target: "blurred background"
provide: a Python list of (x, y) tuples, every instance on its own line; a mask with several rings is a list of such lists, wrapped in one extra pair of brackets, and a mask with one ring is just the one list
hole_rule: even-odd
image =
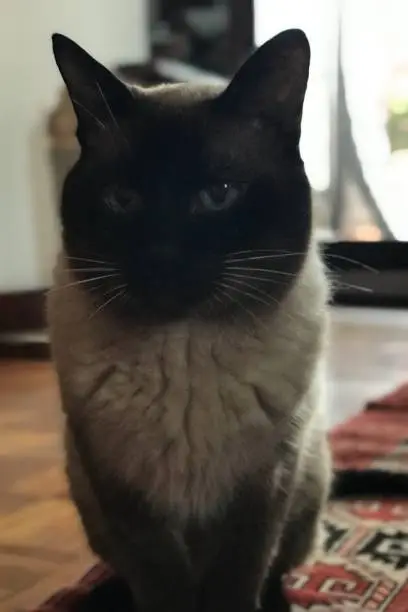
[[(90, 0), (52, 1), (1, 0), (0, 28), (2, 92), (0, 103), (1, 140), (0, 145), (0, 329), (7, 332), (21, 329), (21, 313), (26, 318), (25, 328), (35, 329), (40, 325), (44, 291), (50, 283), (52, 265), (58, 248), (57, 202), (63, 178), (78, 153), (75, 137), (75, 120), (50, 51), (50, 32), (65, 32), (127, 80), (151, 84), (165, 81), (198, 80), (226, 81), (253, 49), (284, 28), (297, 27), (305, 29), (312, 46), (311, 76), (304, 112), (302, 150), (312, 188), (319, 235), (332, 268), (339, 277), (335, 300), (355, 304), (399, 305), (408, 303), (408, 282), (403, 282), (408, 268), (408, 230), (407, 209), (408, 187), (408, 38), (405, 31), (408, 17), (408, 4), (403, 0), (269, 0)], [(376, 269), (374, 275), (365, 266)]]
[(319, 237), (327, 264), (335, 278), (332, 314), (333, 326), (329, 369), (330, 395), (328, 404), (330, 423), (338, 422), (361, 409), (366, 402), (407, 379), (408, 361), (408, 4), (405, 0), (0, 0), (0, 557), (0, 610), (7, 612), (27, 611), (55, 590), (76, 580), (93, 562), (80, 529), (63, 477), (58, 394), (49, 354), (44, 305), (59, 244), (58, 209), (61, 186), (67, 172), (78, 156), (75, 118), (51, 53), (50, 35), (56, 31), (67, 34), (124, 79), (146, 85), (177, 81), (226, 82), (254, 48), (285, 28), (300, 27), (308, 34), (312, 50), (311, 73), (303, 120), (302, 151), (313, 192), (313, 204)]
[(181, 1), (162, 0), (154, 3), (155, 9), (151, 17), (151, 47), (159, 71), (175, 78), (206, 78), (205, 71), (228, 78), (252, 48), (258, 46), (284, 28), (297, 27), (304, 29), (310, 40), (312, 51), (311, 72), (303, 123), (302, 151), (313, 192), (316, 219), (320, 238), (324, 246), (328, 263), (338, 276), (336, 301), (352, 304), (403, 305), (408, 303), (408, 284), (405, 280), (408, 269), (408, 230), (407, 209), (408, 187), (408, 38), (406, 34), (408, 4), (402, 0), (246, 0)]
[(300, 27), (306, 31), (312, 45), (312, 67), (303, 128), (303, 153), (314, 194), (320, 232), (323, 240), (379, 241), (387, 239), (408, 240), (408, 223), (403, 223), (408, 191), (408, 39), (405, 26), (408, 13), (408, 5), (403, 0), (377, 1), (364, 0), (336, 2), (324, 0), (254, 0), (174, 2), (164, 0), (156, 3), (152, 24), (152, 47), (155, 54), (228, 77), (247, 54), (250, 47), (260, 45), (274, 34), (288, 27)]

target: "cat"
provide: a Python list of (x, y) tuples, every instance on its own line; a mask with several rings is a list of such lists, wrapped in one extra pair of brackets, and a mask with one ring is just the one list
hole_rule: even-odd
[(127, 583), (136, 608), (143, 612), (233, 612), (253, 612), (262, 605), (272, 610), (287, 609), (281, 581), (285, 573), (305, 560), (319, 538), (320, 515), (330, 489), (331, 471), (325, 423), (325, 373), (329, 287), (313, 229), (310, 188), (299, 149), (303, 104), (308, 80), (310, 49), (304, 32), (288, 29), (264, 44), (241, 67), (226, 88), (187, 84), (164, 85), (145, 89), (124, 84), (71, 40), (59, 34), (53, 36), (54, 56), (76, 111), (81, 156), (65, 180), (61, 206), (62, 245), (48, 302), (51, 343), (65, 414), (65, 441), (68, 481), (91, 547)]

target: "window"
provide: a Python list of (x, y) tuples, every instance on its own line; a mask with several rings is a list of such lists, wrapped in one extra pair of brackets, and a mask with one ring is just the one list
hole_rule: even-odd
[[(156, 57), (172, 59), (173, 63), (161, 64), (168, 78), (173, 71), (174, 80), (229, 77), (254, 46), (258, 46), (283, 29), (297, 27), (305, 31), (311, 43), (312, 55), (309, 86), (305, 103), (301, 148), (313, 192), (314, 211), (320, 240), (324, 243), (329, 262), (340, 276), (338, 297), (355, 303), (408, 304), (408, 37), (405, 32), (408, 21), (408, 0), (341, 0), (178, 0), (157, 0), (153, 28), (153, 46)], [(377, 274), (369, 272), (370, 265), (377, 270)]]

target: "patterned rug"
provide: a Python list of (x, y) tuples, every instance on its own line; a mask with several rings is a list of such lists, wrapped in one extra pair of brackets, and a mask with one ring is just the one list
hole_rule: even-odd
[[(286, 588), (294, 612), (353, 612), (408, 612), (408, 491), (403, 491), (400, 499), (382, 499), (335, 501), (329, 505), (324, 519), (325, 532), (324, 551), (317, 556), (311, 564), (301, 567), (287, 577)], [(359, 470), (369, 467), (392, 473), (408, 473), (408, 385), (404, 385), (391, 394), (368, 404), (365, 411), (334, 430), (330, 435), (335, 465), (339, 469)], [(91, 570), (77, 585), (59, 592), (35, 612), (126, 612), (129, 608), (128, 594), (124, 586), (101, 564)]]

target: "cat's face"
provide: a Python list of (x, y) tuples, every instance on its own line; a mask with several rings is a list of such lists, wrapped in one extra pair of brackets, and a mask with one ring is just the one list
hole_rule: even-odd
[(83, 288), (93, 296), (96, 308), (107, 308), (145, 319), (168, 320), (195, 315), (215, 317), (231, 312), (254, 315), (258, 308), (273, 308), (294, 281), (301, 267), (308, 247), (310, 231), (310, 194), (298, 148), (301, 114), (309, 63), (309, 48), (304, 35), (296, 30), (280, 35), (262, 47), (242, 68), (225, 91), (182, 85), (131, 91), (72, 42), (60, 36), (54, 37), (55, 56), (70, 93), (78, 119), (78, 136), (82, 150), (81, 156), (65, 183), (62, 206), (63, 238), (69, 265)]

